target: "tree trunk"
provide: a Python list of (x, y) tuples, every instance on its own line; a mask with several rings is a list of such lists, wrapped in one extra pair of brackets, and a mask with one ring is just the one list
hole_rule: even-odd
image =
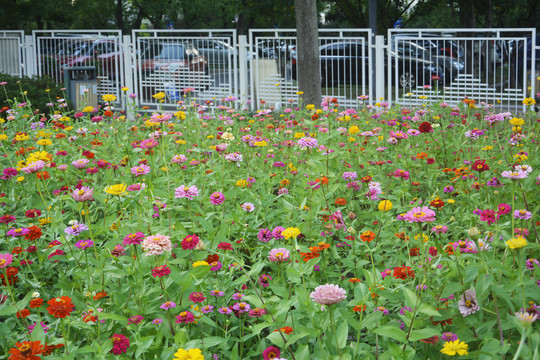
[(297, 57), (298, 83), (299, 91), (303, 92), (302, 98), (305, 104), (313, 104), (317, 106), (321, 103), (322, 94), (321, 89), (321, 83), (319, 59), (318, 28), (318, 16), (316, 4), (316, 0), (295, 0), (295, 9), (297, 36)]
[(123, 1), (121, 0), (117, 0), (117, 4), (115, 14), (117, 26), (117, 29), (121, 30), (123, 34), (125, 31), (123, 13)]

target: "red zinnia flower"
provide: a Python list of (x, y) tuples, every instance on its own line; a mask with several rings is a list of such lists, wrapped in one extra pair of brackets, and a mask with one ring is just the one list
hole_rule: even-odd
[(355, 307), (354, 305), (353, 311), (356, 312), (362, 312), (366, 310), (366, 305), (356, 305)]
[(70, 314), (74, 309), (74, 305), (71, 299), (67, 296), (63, 296), (51, 299), (47, 302), (50, 306), (47, 309), (50, 314), (57, 318), (64, 318), (70, 315)]
[(342, 198), (337, 198), (335, 202), (336, 205), (346, 205), (347, 203), (346, 199)]
[(32, 218), (37, 217), (41, 215), (41, 211), (36, 209), (30, 209), (25, 212), (25, 216), (29, 218)]
[(221, 250), (233, 250), (232, 244), (227, 242), (222, 242), (218, 244), (217, 248)]
[(194, 249), (198, 244), (199, 243), (199, 239), (197, 235), (188, 235), (182, 240), (181, 245), (182, 249), (186, 250), (190, 249)]
[(18, 318), (25, 318), (29, 316), (30, 315), (30, 311), (27, 309), (23, 309), (19, 311), (17, 311), (16, 316)]
[(28, 228), (30, 230), (24, 237), (25, 240), (33, 241), (40, 238), (42, 235), (42, 229), (34, 225)]
[(413, 270), (408, 266), (403, 265), (405, 266), (399, 267), (395, 267), (393, 270), (393, 277), (397, 279), (400, 279), (405, 280), (408, 278), (415, 278), (415, 274)]
[(30, 300), (30, 305), (29, 303), (30, 308), (37, 308), (44, 304), (42, 303), (44, 302), (42, 298), (37, 298)]
[(478, 172), (482, 172), (490, 170), (490, 167), (487, 165), (485, 160), (477, 160), (471, 165), (471, 169)]
[(108, 295), (105, 291), (101, 291), (97, 293), (93, 298), (94, 300), (98, 300), (107, 296)]
[(371, 231), (365, 231), (360, 235), (360, 239), (365, 242), (370, 242), (374, 239), (376, 235)]
[(281, 332), (286, 334), (288, 335), (292, 333), (293, 332), (293, 328), (289, 326), (284, 326), (286, 327), (283, 327), (279, 329), (274, 330), (274, 332), (281, 331)]
[[(13, 267), (8, 267), (6, 270), (7, 277), (9, 284), (9, 285), (13, 285), (18, 281), (18, 277), (17, 275), (19, 271), (17, 268)], [(2, 282), (2, 285), (4, 286), (8, 285), (6, 283), (5, 276), (4, 274), (0, 274), (0, 278)]]
[(432, 126), (429, 122), (422, 122), (419, 127), (419, 131), (422, 133), (426, 133), (431, 132), (433, 131)]
[(38, 356), (44, 352), (44, 347), (40, 341), (25, 341), (21, 343), (16, 343), (14, 347), (9, 350), (9, 352), (11, 355), (9, 359), (12, 360), (26, 360), (24, 359), (33, 360), (40, 360), (42, 357)]
[(210, 254), (212, 255), (208, 255), (205, 261), (210, 264), (215, 262), (219, 261), (220, 257), (218, 254)]

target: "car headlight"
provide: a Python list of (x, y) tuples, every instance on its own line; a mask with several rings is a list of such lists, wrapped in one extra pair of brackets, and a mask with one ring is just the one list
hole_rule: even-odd
[(438, 68), (432, 65), (427, 65), (425, 68), (425, 70), (432, 72), (438, 72)]
[(455, 61), (453, 62), (452, 63), (453, 67), (458, 70), (463, 70), (465, 67), (464, 63), (459, 62)]

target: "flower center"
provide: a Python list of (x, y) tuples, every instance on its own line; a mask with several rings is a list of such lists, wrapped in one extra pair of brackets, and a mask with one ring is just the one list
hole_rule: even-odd
[(417, 212), (419, 213), (415, 213), (414, 216), (414, 217), (419, 218), (424, 217), (426, 214), (423, 212)]
[(283, 253), (282, 252), (278, 252), (278, 254), (277, 252), (275, 256), (278, 257), (282, 257), (283, 255)]
[(181, 312), (180, 315), (182, 317), (186, 317), (187, 316), (187, 312)]
[(79, 190), (78, 193), (78, 195), (83, 195), (84, 194), (84, 190)]
[(526, 210), (519, 210), (520, 215), (526, 215)]
[(4, 265), (7, 261), (4, 259), (0, 259), (0, 266)]
[(470, 307), (472, 303), (471, 302), (470, 300), (467, 300), (465, 304), (466, 304), (467, 307)]

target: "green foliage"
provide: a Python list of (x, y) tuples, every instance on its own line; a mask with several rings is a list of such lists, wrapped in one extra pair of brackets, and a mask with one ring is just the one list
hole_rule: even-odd
[(50, 113), (50, 107), (46, 107), (48, 103), (55, 103), (57, 99), (64, 98), (65, 95), (60, 86), (55, 83), (50, 77), (22, 77), (12, 76), (5, 74), (0, 74), (0, 82), (6, 82), (6, 84), (0, 87), (0, 98), (4, 99), (0, 103), (0, 107), (7, 106), (11, 106), (14, 101), (18, 103), (28, 102), (35, 111), (39, 110), (38, 113)]

